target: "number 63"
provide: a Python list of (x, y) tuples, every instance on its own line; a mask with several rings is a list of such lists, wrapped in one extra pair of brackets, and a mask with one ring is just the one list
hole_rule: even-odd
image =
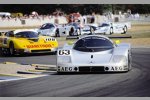
[(59, 55), (69, 55), (70, 54), (70, 50), (59, 50)]

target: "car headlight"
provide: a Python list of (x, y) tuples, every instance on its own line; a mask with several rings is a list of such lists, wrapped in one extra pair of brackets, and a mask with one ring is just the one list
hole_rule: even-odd
[(123, 63), (127, 63), (127, 58), (125, 56), (119, 55), (115, 55), (112, 60), (112, 62), (118, 63), (123, 62)]
[(60, 63), (70, 63), (71, 61), (71, 57), (69, 56), (58, 56), (57, 60), (59, 64)]

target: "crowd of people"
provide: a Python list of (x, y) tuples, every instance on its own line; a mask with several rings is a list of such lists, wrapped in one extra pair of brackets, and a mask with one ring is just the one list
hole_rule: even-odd
[[(57, 18), (55, 17), (59, 17), (63, 16), (61, 17), (67, 17), (65, 18), (69, 21), (68, 22), (76, 21), (76, 20), (80, 21), (82, 16), (83, 21), (84, 23), (87, 17), (87, 15), (81, 15), (79, 12), (70, 14), (69, 15), (65, 15), (62, 11), (56, 10), (54, 13), (45, 15), (41, 15), (39, 14), (35, 11), (34, 11), (29, 14), (25, 14), (21, 16), (17, 15), (19, 16), (13, 16), (9, 15), (11, 16), (0, 15), (0, 19), (1, 21), (6, 20), (16, 20), (14, 21), (21, 20), (30, 19), (37, 20), (41, 21), (46, 19), (50, 19), (54, 17)], [(127, 11), (129, 12), (122, 14), (120, 11), (118, 15), (121, 17), (119, 18), (123, 18), (122, 16), (124, 16), (124, 18), (136, 19), (139, 19), (140, 17), (141, 16), (137, 13), (135, 14), (131, 14), (131, 11)], [(103, 18), (104, 22), (106, 20), (112, 20), (110, 21), (114, 20), (114, 14), (110, 12), (105, 13), (103, 14)], [(94, 19), (95, 14), (91, 14), (90, 17), (91, 15), (91, 22), (94, 22), (95, 17)]]

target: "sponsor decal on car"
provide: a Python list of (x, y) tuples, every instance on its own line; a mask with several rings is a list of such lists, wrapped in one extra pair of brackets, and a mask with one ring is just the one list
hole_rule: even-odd
[(53, 46), (50, 44), (39, 44), (41, 45), (37, 44), (35, 45), (26, 45), (27, 48), (51, 48)]
[(61, 55), (70, 55), (70, 50), (59, 50), (58, 54)]
[(74, 71), (72, 67), (58, 67), (58, 71), (65, 71), (63, 72), (68, 71), (69, 72), (70, 71)]
[(121, 67), (112, 67), (114, 66), (110, 67), (110, 70), (113, 71), (122, 71), (124, 69)]

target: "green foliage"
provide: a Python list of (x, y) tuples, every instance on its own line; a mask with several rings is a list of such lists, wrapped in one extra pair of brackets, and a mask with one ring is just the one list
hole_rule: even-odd
[(116, 13), (118, 11), (126, 12), (129, 9), (131, 9), (132, 13), (137, 13), (137, 12), (141, 14), (150, 13), (150, 4), (0, 4), (0, 11), (3, 12), (10, 12), (14, 13), (21, 12), (25, 14), (29, 14), (33, 11), (37, 11), (40, 14), (53, 14), (51, 13), (57, 10), (55, 9), (58, 9), (65, 12), (67, 14), (75, 12), (80, 12), (82, 14), (92, 14), (94, 12), (100, 14), (102, 14), (106, 12), (110, 11), (114, 13)]

